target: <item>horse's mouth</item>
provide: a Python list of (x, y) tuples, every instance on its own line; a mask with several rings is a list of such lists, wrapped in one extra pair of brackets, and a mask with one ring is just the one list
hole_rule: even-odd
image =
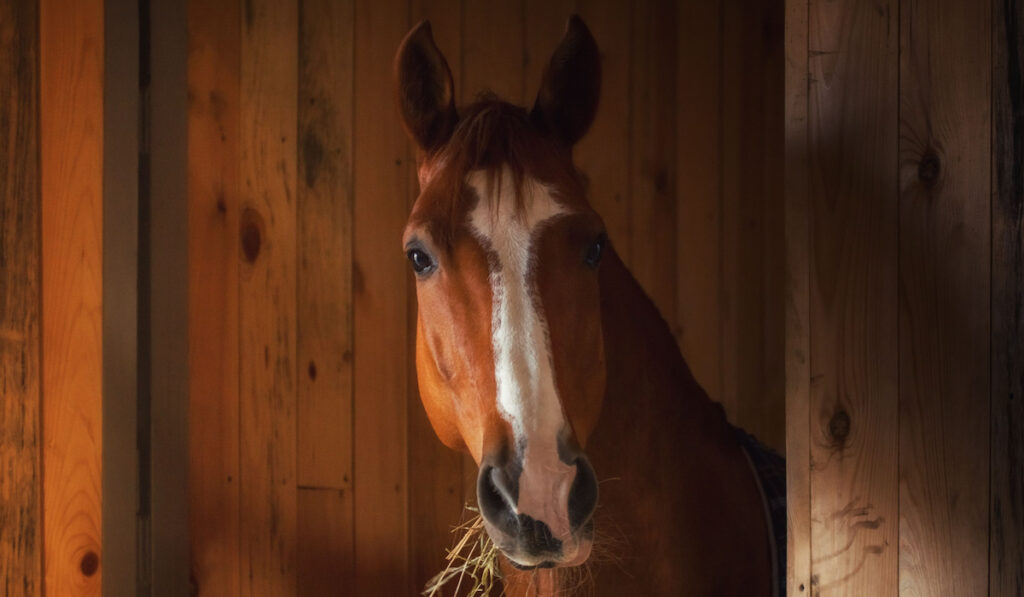
[(548, 560), (535, 565), (527, 565), (521, 564), (510, 558), (508, 558), (511, 565), (515, 568), (519, 570), (525, 571), (537, 569), (542, 569), (555, 568), (558, 564), (553, 561)]

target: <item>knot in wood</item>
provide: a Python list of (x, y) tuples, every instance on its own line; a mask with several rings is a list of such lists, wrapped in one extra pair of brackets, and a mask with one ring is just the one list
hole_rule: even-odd
[(251, 208), (246, 208), (243, 213), (241, 219), (241, 244), (244, 257), (250, 263), (255, 262), (260, 253), (262, 240), (262, 219), (258, 212)]
[(924, 185), (930, 188), (938, 181), (941, 169), (941, 163), (939, 157), (933, 150), (929, 149), (923, 155), (918, 165), (918, 178)]
[(840, 448), (845, 446), (850, 430), (851, 423), (850, 418), (847, 412), (840, 408), (831, 417), (828, 424), (828, 430), (829, 436), (835, 446)]
[(83, 575), (87, 577), (91, 577), (97, 572), (99, 565), (99, 559), (97, 554), (91, 550), (85, 553), (80, 562), (80, 569)]

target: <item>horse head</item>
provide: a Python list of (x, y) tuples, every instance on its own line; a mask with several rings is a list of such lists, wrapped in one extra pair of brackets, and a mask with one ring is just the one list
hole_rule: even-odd
[(398, 104), (406, 129), (418, 149), (419, 193), (404, 233), (403, 246), (415, 275), (418, 304), (416, 363), (421, 399), (437, 436), (451, 448), (469, 452), (478, 464), (477, 497), (488, 534), (516, 567), (527, 568), (579, 565), (589, 557), (599, 485), (584, 451), (600, 411), (605, 388), (605, 369), (598, 273), (602, 256), (609, 248), (604, 225), (587, 201), (585, 180), (572, 163), (572, 148), (588, 129), (596, 112), (600, 83), (600, 61), (596, 43), (581, 19), (573, 17), (545, 72), (534, 106), (530, 111), (487, 96), (457, 111), (452, 74), (425, 21), (405, 37), (395, 59)]

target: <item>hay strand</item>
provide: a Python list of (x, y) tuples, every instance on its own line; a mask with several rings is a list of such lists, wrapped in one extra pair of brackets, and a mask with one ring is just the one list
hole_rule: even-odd
[(468, 591), (466, 596), (490, 596), (492, 590), (500, 586), (501, 575), (498, 560), (499, 550), (490, 539), (483, 526), (483, 519), (478, 510), (468, 505), (465, 508), (475, 514), (469, 520), (455, 527), (452, 531), (459, 538), (454, 547), (446, 553), (446, 568), (428, 582), (422, 595), (429, 597), (443, 597), (442, 589), (450, 583), (455, 582), (455, 589), (453, 595), (462, 595), (460, 591), (465, 581)]

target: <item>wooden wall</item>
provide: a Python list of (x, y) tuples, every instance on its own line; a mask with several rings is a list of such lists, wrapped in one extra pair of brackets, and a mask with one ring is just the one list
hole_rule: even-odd
[(473, 499), (476, 466), (438, 443), (418, 401), (412, 356), (415, 310), (412, 281), (398, 243), (408, 211), (417, 194), (413, 155), (393, 108), (391, 62), (399, 41), (415, 22), (428, 17), (453, 70), (460, 99), (465, 103), (487, 88), (520, 105), (532, 102), (544, 66), (572, 11), (582, 13), (604, 53), (604, 91), (596, 124), (577, 151), (577, 161), (591, 179), (592, 199), (609, 226), (612, 241), (662, 309), (701, 382), (738, 422), (781, 449), (783, 443), (783, 255), (781, 199), (783, 88), (781, 2), (562, 1), (504, 0), (486, 3), (451, 0), (255, 0), (212, 3), (193, 0), (189, 4), (189, 235), (191, 515), (192, 575), (200, 596), (325, 594), (345, 586), (360, 595), (414, 594), (437, 571), (467, 499)]
[(786, 2), (786, 49), (787, 429), (790, 505), (790, 595), (1020, 595), (1024, 587), (1022, 492), (1022, 418), (1021, 305), (1024, 300), (1024, 177), (1024, 104), (1020, 36), (1024, 5), (1014, 2), (888, 0), (877, 3), (811, 0)]

